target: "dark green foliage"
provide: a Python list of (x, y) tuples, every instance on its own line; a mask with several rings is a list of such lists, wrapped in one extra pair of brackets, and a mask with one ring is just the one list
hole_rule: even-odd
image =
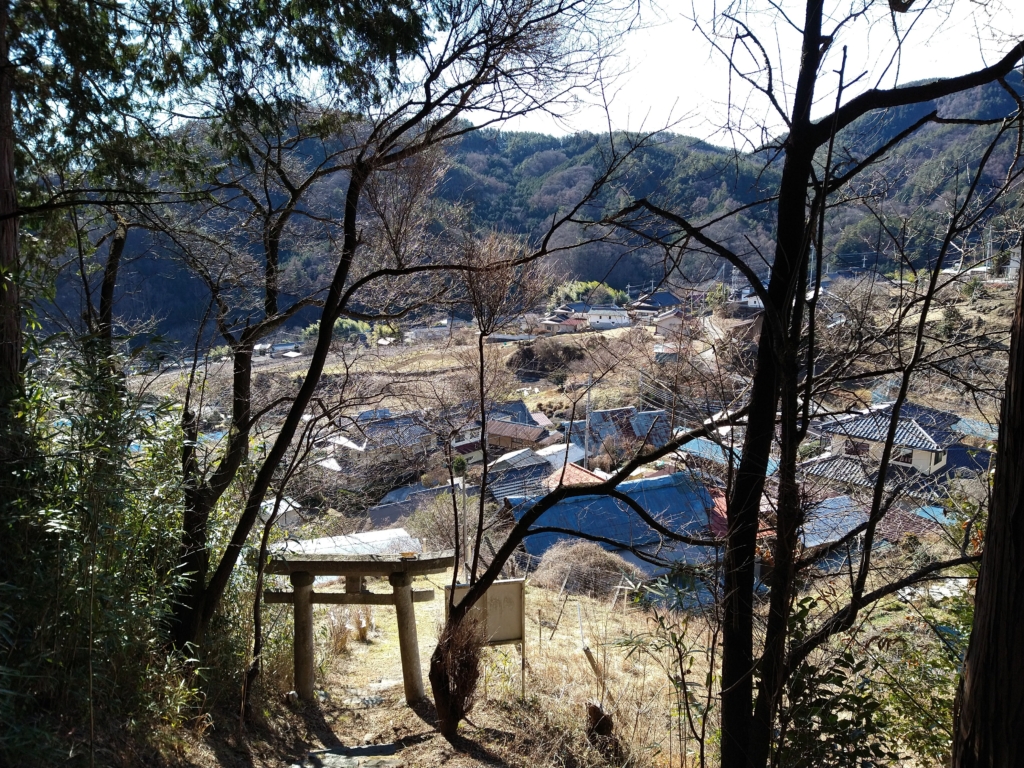
[(185, 74), (181, 53), (175, 49), (175, 41), (180, 41), (174, 4), (157, 0), (130, 0), (116, 5), (78, 0), (17, 0), (9, 5), (8, 57), (15, 68), (12, 92), (17, 135), (23, 148), (52, 150), (66, 140), (74, 147), (115, 134), (132, 134), (135, 122), (144, 118), (159, 96), (178, 83)]
[(235, 106), (260, 107), (258, 100), (248, 100), (247, 78), (256, 70), (266, 68), (275, 75), (298, 80), (311, 71), (318, 71), (331, 85), (342, 88), (355, 103), (377, 103), (398, 81), (398, 62), (416, 52), (428, 41), (427, 24), (428, 6), (411, 0), (372, 0), (368, 2), (333, 2), (321, 0), (248, 0), (224, 2), (202, 0), (187, 5), (191, 54), (199, 53), (212, 73), (228, 82), (239, 98)]
[(550, 304), (555, 307), (563, 304), (583, 301), (592, 305), (621, 305), (628, 301), (628, 297), (625, 291), (614, 289), (604, 283), (596, 281), (569, 281), (557, 287), (551, 298)]
[(467, 462), (465, 458), (461, 456), (456, 456), (452, 458), (451, 467), (452, 474), (457, 477), (463, 477), (467, 470)]
[(939, 336), (945, 339), (954, 339), (964, 330), (965, 322), (961, 313), (955, 304), (950, 304), (943, 308), (941, 320), (936, 324), (936, 330)]
[[(520, 235), (534, 244), (555, 215), (580, 199), (606, 163), (607, 139), (590, 133), (561, 138), (532, 133), (508, 133), (490, 129), (466, 134), (447, 147), (451, 164), (436, 195), (445, 203), (469, 207), (475, 226)], [(926, 125), (905, 141), (896, 155), (861, 177), (855, 192), (871, 196), (884, 186), (887, 203), (874, 213), (857, 204), (831, 214), (824, 241), (830, 270), (866, 265), (884, 273), (897, 272), (901, 259), (918, 270), (935, 257), (938, 242), (933, 234), (945, 225), (946, 213), (926, 203), (932, 194), (951, 191), (965, 180), (961, 160), (965, 146), (974, 146), (990, 135), (992, 129), (972, 126)], [(770, 239), (778, 170), (763, 154), (737, 154), (688, 137), (664, 133), (631, 157), (617, 178), (584, 213), (596, 219), (635, 197), (646, 197), (699, 223), (742, 205), (755, 204), (748, 210), (715, 225), (711, 232), (720, 240), (744, 251), (747, 237), (763, 243)], [(162, 316), (164, 333), (189, 339), (203, 310), (203, 291), (182, 269), (150, 257), (136, 258), (149, 244), (133, 235), (125, 281), (143, 297), (140, 314)], [(665, 266), (660, 251), (630, 251), (627, 243), (594, 242), (550, 259), (558, 272), (574, 280), (605, 283), (614, 291), (663, 279)], [(936, 107), (943, 113), (977, 116), (1003, 107), (1006, 93), (996, 84), (931, 104), (898, 110), (853, 123), (843, 134), (845, 156), (837, 160), (839, 172)], [(312, 230), (281, 244), (281, 275), (297, 284), (316, 283), (332, 272), (332, 245)], [(317, 214), (328, 217), (341, 212), (341, 175), (320, 183)], [(713, 278), (721, 265), (703, 255), (687, 253), (678, 267), (688, 280)], [(998, 214), (993, 218), (993, 245), (996, 252), (1015, 241)], [(296, 159), (310, 163), (322, 161), (324, 148), (317, 142), (302, 143)], [(233, 147), (244, 154), (226, 126), (216, 137), (224, 162)], [(274, 119), (287, 123), (289, 105), (284, 103)], [(999, 157), (992, 165), (1001, 174), (1010, 157)], [(173, 280), (174, 290), (153, 291), (152, 285), (165, 286)], [(901, 252), (894, 251), (890, 234), (896, 234)], [(310, 318), (294, 321), (300, 329)]]
[(35, 733), (72, 733), (76, 751), (86, 754), (97, 745), (89, 731), (107, 732), (113, 723), (134, 723), (133, 730), (161, 723), (182, 724), (195, 715), (195, 691), (185, 656), (166, 652), (164, 631), (174, 587), (180, 502), (180, 479), (177, 472), (175, 420), (161, 410), (142, 410), (117, 371), (117, 361), (103, 355), (102, 346), (90, 338), (44, 351), (20, 408), (39, 452), (22, 492), (7, 508), (3, 523), (4, 555), (0, 569), (0, 640), (4, 648), (4, 696), (0, 697), (0, 763), (29, 764), (19, 750), (30, 749), (32, 764), (47, 764), (49, 740), (36, 740)]
[[(788, 768), (864, 768), (898, 763), (898, 757), (890, 746), (883, 703), (871, 678), (872, 666), (867, 659), (847, 648), (832, 650), (826, 647), (817, 662), (805, 661), (794, 672), (786, 685), (785, 698), (779, 714), (779, 733), (772, 765)], [(800, 642), (805, 636), (808, 616), (818, 605), (812, 597), (801, 598), (791, 618), (791, 641)]]
[[(367, 323), (347, 318), (340, 318), (334, 323), (333, 330), (333, 338), (341, 340), (350, 340), (353, 336), (368, 335), (371, 331), (371, 326)], [(315, 342), (318, 334), (320, 325), (319, 321), (308, 326), (303, 330), (301, 335), (303, 340)]]

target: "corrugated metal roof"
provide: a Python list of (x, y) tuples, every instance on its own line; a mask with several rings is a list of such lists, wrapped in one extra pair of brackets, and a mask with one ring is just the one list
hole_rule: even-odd
[[(668, 476), (624, 482), (619, 485), (619, 490), (635, 501), (665, 527), (677, 532), (700, 537), (708, 536), (709, 516), (713, 503), (709, 492), (687, 473), (677, 473)], [(590, 495), (564, 500), (543, 514), (534, 527), (555, 527), (573, 531), (587, 532), (620, 542), (621, 548), (662, 544), (662, 538), (621, 501), (605, 495)], [(543, 533), (527, 536), (524, 545), (530, 554), (540, 555), (558, 541), (570, 539), (572, 535), (557, 533)], [(676, 559), (695, 559), (703, 554), (703, 550), (665, 542), (666, 549), (675, 551)], [(518, 519), (538, 500), (534, 498), (509, 498), (514, 516)], [(607, 550), (618, 548), (602, 544)]]
[(585, 458), (583, 449), (574, 443), (559, 443), (541, 448), (536, 451), (537, 455), (543, 457), (554, 467), (560, 467), (567, 463), (574, 463), (582, 461)]
[(528, 442), (537, 442), (547, 433), (543, 427), (508, 421), (496, 420), (487, 422), (487, 437), (495, 436), (512, 438)]
[(839, 540), (868, 519), (867, 511), (849, 496), (844, 495), (823, 500), (807, 511), (801, 533), (801, 537), (805, 547), (812, 547)]
[(518, 497), (538, 495), (544, 493), (544, 481), (552, 472), (552, 467), (547, 461), (540, 457), (536, 457), (540, 463), (531, 463), (488, 472), (488, 492), (499, 502), (508, 497)]
[(405, 552), (422, 553), (422, 545), (420, 540), (413, 538), (404, 528), (396, 528), (354, 534), (303, 540), (291, 539), (271, 547), (273, 551), (306, 554), (368, 555), (391, 554)]
[(546, 458), (528, 447), (514, 451), (508, 452), (500, 456), (496, 459), (488, 466), (488, 470), (498, 472), (530, 466), (543, 465), (550, 465)]
[(986, 440), (994, 440), (998, 438), (998, 424), (990, 424), (984, 421), (962, 418), (952, 428), (961, 434), (980, 438)]

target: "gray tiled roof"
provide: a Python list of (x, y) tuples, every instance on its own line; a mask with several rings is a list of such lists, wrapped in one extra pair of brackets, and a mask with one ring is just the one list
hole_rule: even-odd
[[(634, 407), (629, 407), (590, 412), (590, 445), (591, 453), (598, 451), (605, 440), (609, 438), (621, 444), (629, 443), (638, 440), (645, 440), (648, 445), (654, 447), (661, 447), (671, 439), (670, 417), (665, 410), (639, 411)], [(570, 440), (580, 447), (584, 447), (585, 439), (585, 420), (578, 420), (570, 423)]]
[[(959, 442), (960, 435), (953, 428), (961, 418), (957, 415), (913, 404), (904, 404), (901, 409), (894, 442), (896, 446), (932, 451), (937, 451)], [(857, 414), (840, 418), (823, 424), (821, 428), (823, 432), (835, 435), (884, 443), (887, 437), (894, 404), (889, 403), (862, 414)]]
[[(889, 490), (901, 489), (911, 495), (924, 498), (934, 498), (944, 496), (949, 483), (955, 479), (982, 477), (988, 469), (991, 455), (988, 451), (957, 444), (946, 449), (946, 463), (933, 473), (924, 473), (912, 467), (890, 465), (887, 474), (886, 485)], [(873, 487), (878, 478), (878, 467), (874, 460), (868, 457), (827, 454), (802, 463), (798, 466), (802, 473), (848, 486)]]

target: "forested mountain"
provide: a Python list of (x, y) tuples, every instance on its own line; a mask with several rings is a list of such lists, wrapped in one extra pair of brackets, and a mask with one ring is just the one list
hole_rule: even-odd
[[(1009, 92), (994, 83), (954, 96), (861, 119), (842, 132), (833, 150), (837, 175), (843, 173), (930, 112), (959, 117), (959, 123), (927, 123), (902, 142), (899, 152), (864, 173), (849, 190), (850, 203), (829, 215), (825, 245), (826, 263), (830, 268), (874, 266), (886, 272), (897, 266), (900, 256), (882, 240), (882, 223), (905, 232), (901, 245), (907, 258), (920, 266), (932, 256), (945, 215), (941, 199), (956, 187), (963, 149), (986, 139), (995, 128), (963, 123), (1007, 114), (1014, 106)], [(469, 133), (448, 148), (449, 165), (435, 194), (443, 202), (464, 207), (471, 228), (515, 233), (534, 245), (557, 215), (582, 199), (610, 162), (607, 136), (592, 134), (558, 137), (487, 129)], [(712, 230), (721, 241), (768, 244), (773, 213), (771, 201), (780, 173), (771, 146), (755, 153), (738, 153), (687, 136), (665, 133), (645, 139), (583, 214), (594, 221), (643, 196), (700, 224), (743, 206), (752, 207), (713, 226)], [(140, 230), (130, 234), (119, 311), (133, 321), (153, 319), (161, 333), (184, 342), (192, 338), (208, 307), (209, 295), (165, 241)], [(566, 277), (603, 281), (619, 289), (660, 280), (666, 275), (662, 252), (612, 237), (559, 254), (553, 261), (557, 272)], [(297, 229), (283, 245), (283, 268), (297, 279), (316, 281), (330, 268), (332, 250), (322, 231)], [(692, 252), (681, 261), (682, 279), (699, 280), (716, 275), (717, 261)], [(324, 183), (318, 193), (322, 213), (339, 213), (342, 203), (343, 174)], [(578, 226), (566, 226), (556, 241), (566, 245), (589, 235)], [(997, 254), (1013, 234), (1004, 232), (998, 217), (992, 236)], [(76, 291), (76, 279), (67, 279), (61, 293), (65, 312)], [(991, 174), (1002, 174), (1010, 160), (1010, 149), (991, 166)], [(311, 308), (293, 319), (292, 325), (305, 325), (317, 316)], [(615, 138), (619, 150), (638, 138), (620, 135)], [(300, 149), (315, 158), (315, 144)], [(763, 274), (767, 264), (752, 265)]]

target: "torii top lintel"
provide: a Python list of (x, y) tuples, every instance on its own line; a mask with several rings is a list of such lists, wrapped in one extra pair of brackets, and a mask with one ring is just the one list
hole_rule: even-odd
[(399, 554), (367, 555), (354, 555), (283, 553), (273, 555), (267, 562), (265, 572), (271, 574), (287, 574), (303, 572), (318, 576), (362, 576), (377, 575), (384, 576), (397, 573), (404, 573), (411, 576), (445, 572), (454, 565), (454, 550), (420, 554), (413, 557), (404, 557)]

